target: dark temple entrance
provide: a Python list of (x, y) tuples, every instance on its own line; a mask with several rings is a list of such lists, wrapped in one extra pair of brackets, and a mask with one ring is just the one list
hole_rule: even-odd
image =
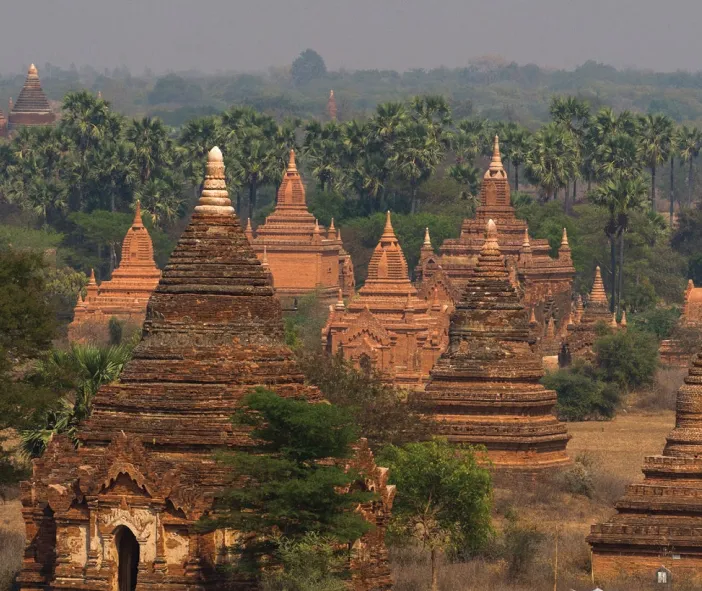
[(139, 545), (134, 535), (129, 528), (120, 525), (115, 536), (115, 540), (118, 556), (118, 582), (117, 591), (133, 591), (136, 589), (138, 565), (139, 561)]

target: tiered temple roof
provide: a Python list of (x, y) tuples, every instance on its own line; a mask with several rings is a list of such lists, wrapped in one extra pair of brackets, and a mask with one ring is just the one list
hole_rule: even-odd
[(320, 225), (307, 208), (304, 185), (295, 163), (295, 153), (291, 149), (289, 164), (277, 195), (276, 207), (273, 212), (255, 232), (248, 225), (247, 235), (256, 254), (262, 259), (265, 248), (276, 291), (287, 308), (295, 299), (308, 294), (316, 293), (323, 301), (330, 303), (336, 301), (338, 290), (342, 289), (345, 296), (352, 295), (354, 287), (353, 267), (350, 256), (343, 248), (340, 232), (335, 229), (333, 221), (328, 229)]
[(141, 325), (144, 319), (148, 302), (161, 277), (161, 272), (154, 263), (152, 242), (147, 230), (142, 221), (140, 205), (138, 201), (133, 222), (123, 241), (120, 266), (113, 272), (111, 280), (102, 282), (98, 287), (93, 272), (87, 287), (86, 299), (77, 302), (74, 312), (74, 318), (69, 328), (69, 339), (77, 341), (106, 336), (108, 321), (113, 317), (129, 324)]
[(23, 87), (9, 114), (8, 122), (10, 131), (14, 130), (22, 126), (51, 125), (56, 121), (56, 115), (53, 111), (42, 89), (37, 70), (33, 63), (31, 64)]
[(557, 348), (565, 335), (567, 320), (571, 305), (572, 282), (575, 271), (566, 237), (556, 259), (550, 256), (550, 246), (547, 240), (529, 238), (527, 223), (517, 218), (511, 202), (509, 181), (501, 159), (498, 137), (496, 135), (490, 164), (484, 176), (480, 191), (480, 204), (473, 219), (464, 219), (459, 239), (447, 239), (441, 247), (439, 255), (423, 257), (415, 271), (419, 287), (430, 279), (440, 269), (452, 285), (451, 291), (459, 297), (477, 262), (483, 242), (485, 224), (491, 218), (497, 225), (501, 250), (506, 259), (512, 282), (519, 287), (522, 301), (528, 309), (534, 309), (536, 320), (545, 335), (549, 321), (554, 323), (554, 337), (557, 341), (552, 348)]
[[(149, 303), (141, 341), (117, 382), (101, 388), (94, 399), (92, 416), (78, 428), (79, 448), (63, 435), (52, 439), (45, 454), (35, 464), (31, 481), (23, 484), (23, 510), (29, 540), (19, 581), (22, 589), (113, 589), (135, 556), (121, 541), (136, 536), (138, 550), (132, 575), (138, 578), (138, 588), (173, 591), (224, 588), (215, 565), (226, 559), (226, 548), (235, 541), (235, 531), (200, 532), (196, 522), (210, 511), (218, 491), (231, 482), (227, 469), (215, 461), (214, 454), (221, 449), (242, 450), (252, 446), (247, 429), (229, 420), (244, 396), (258, 386), (270, 388), (282, 396), (321, 401), (318, 389), (307, 386), (290, 350), (285, 345), (281, 308), (268, 274), (252, 250), (231, 205), (226, 188), (222, 153), (215, 147), (209, 152), (204, 188), (190, 222), (179, 241)], [(368, 450), (363, 448), (355, 460), (367, 480), (358, 483), (379, 493), (373, 507), (363, 507), (364, 515), (373, 515), (378, 529), (360, 542), (354, 586), (357, 590), (388, 590), (390, 581), (382, 535), (393, 494), (385, 471), (376, 467)], [(229, 582), (228, 589), (250, 589), (248, 582)]]
[(658, 569), (663, 566), (672, 572), (673, 580), (702, 583), (702, 352), (690, 366), (688, 375), (677, 394), (675, 427), (669, 435), (662, 455), (646, 457), (643, 466), (644, 481), (628, 485), (624, 495), (616, 504), (616, 514), (605, 523), (593, 526), (588, 540), (592, 548), (593, 571), (598, 582), (616, 578), (621, 574), (640, 575), (651, 580)]
[(434, 297), (430, 300), (419, 298), (416, 289), (409, 280), (407, 263), (392, 226), (390, 213), (388, 211), (384, 231), (370, 259), (367, 280), (356, 296), (346, 305), (341, 301), (331, 308), (330, 316), (323, 332), (323, 341), (327, 349), (334, 353), (341, 351), (345, 357), (360, 366), (372, 365), (389, 380), (402, 387), (413, 389), (421, 389), (429, 374), (430, 369), (447, 344), (448, 309)]
[(484, 445), (495, 469), (502, 473), (530, 475), (570, 464), (565, 451), (569, 437), (564, 426), (554, 415), (556, 393), (543, 387), (540, 382), (544, 372), (541, 356), (530, 341), (527, 312), (511, 282), (499, 241), (499, 231), (490, 219), (486, 225), (486, 232), (477, 262), (452, 315), (449, 332), (449, 345), (432, 370), (430, 379), (421, 398), (428, 414), (435, 420), (435, 434), (455, 443)]

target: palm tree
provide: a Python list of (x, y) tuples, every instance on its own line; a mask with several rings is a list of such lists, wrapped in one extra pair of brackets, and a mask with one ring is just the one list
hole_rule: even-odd
[(47, 413), (43, 425), (21, 434), (21, 448), (26, 455), (33, 458), (41, 456), (52, 436), (64, 432), (76, 442), (75, 435), (79, 423), (91, 415), (93, 398), (101, 386), (117, 379), (124, 365), (131, 357), (132, 351), (136, 341), (119, 346), (105, 347), (73, 344), (68, 350), (53, 349), (48, 357), (41, 362), (37, 378), (42, 384), (53, 389), (68, 390), (70, 394), (61, 399), (59, 407)]
[(682, 161), (688, 164), (688, 173), (687, 177), (688, 193), (687, 205), (690, 206), (692, 203), (693, 183), (693, 166), (694, 162), (699, 156), (702, 145), (702, 131), (695, 127), (689, 127), (684, 125), (679, 128), (679, 144), (680, 157)]
[(673, 130), (673, 121), (669, 117), (659, 114), (648, 114), (639, 118), (640, 124), (638, 138), (640, 156), (644, 161), (651, 172), (651, 207), (655, 212), (656, 186), (656, 177), (657, 167), (668, 159), (670, 155)]
[(515, 191), (519, 191), (519, 167), (526, 163), (529, 154), (532, 148), (532, 135), (530, 131), (524, 127), (515, 124), (506, 127), (501, 138), (501, 148), (506, 160), (510, 162), (514, 168), (514, 183)]
[(532, 182), (540, 187), (545, 195), (546, 200), (555, 199), (558, 190), (563, 187), (571, 176), (576, 165), (575, 153), (576, 149), (573, 138), (555, 123), (550, 123), (543, 127), (535, 134), (532, 148), (527, 161), (527, 173)]
[(570, 199), (566, 188), (565, 205), (566, 213), (570, 213), (571, 203), (575, 202), (577, 194), (577, 180), (583, 160), (582, 155), (584, 150), (585, 138), (590, 120), (590, 109), (587, 102), (572, 96), (566, 97), (554, 97), (551, 102), (550, 111), (553, 120), (567, 132), (572, 137), (574, 144), (574, 162), (572, 179), (573, 185), (572, 202)]
[[(612, 311), (616, 310), (621, 311), (621, 300), (623, 292), (624, 248), (624, 235), (629, 227), (629, 212), (634, 209), (643, 207), (648, 191), (648, 187), (646, 181), (640, 174), (633, 176), (617, 170), (613, 175), (602, 182), (590, 195), (592, 202), (607, 209), (611, 215), (605, 228), (605, 232), (610, 242), (611, 266), (611, 297), (610, 306)], [(619, 273), (617, 290), (615, 242), (618, 237), (619, 245)]]
[(327, 189), (336, 189), (340, 186), (342, 174), (343, 130), (342, 126), (333, 121), (323, 125), (313, 120), (305, 127), (305, 137), (303, 149), (308, 165), (313, 176), (317, 179), (321, 191), (323, 192)]

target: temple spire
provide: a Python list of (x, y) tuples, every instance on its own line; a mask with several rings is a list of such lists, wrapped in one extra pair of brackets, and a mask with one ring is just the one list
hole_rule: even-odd
[(222, 151), (216, 146), (209, 151), (207, 159), (205, 177), (202, 193), (197, 205), (194, 209), (195, 213), (218, 214), (234, 214), (234, 209), (231, 204), (226, 186), (225, 173)]
[(141, 211), (140, 200), (137, 200), (136, 203), (134, 219), (131, 227), (144, 227)]
[(330, 93), (327, 105), (327, 111), (330, 121), (337, 121), (337, 107), (334, 92), (333, 90), (330, 90)]
[(287, 168), (287, 172), (290, 173), (297, 173), (298, 171), (296, 165), (295, 153), (293, 149), (291, 149), (289, 153), (289, 160)]
[(505, 172), (501, 158), (499, 143), (499, 136), (495, 134), (493, 145), (493, 151), (491, 161), (488, 169), (485, 174), (485, 178), (492, 178), (496, 176), (505, 176)]
[(498, 241), (497, 228), (495, 222), (491, 219), (489, 219), (486, 225), (486, 238), (481, 249), (481, 255), (486, 254), (493, 255), (495, 254), (500, 255), (501, 253)]
[(386, 220), (383, 233), (381, 237), (381, 242), (397, 241), (396, 235), (395, 235), (391, 220), (391, 213), (389, 209), (386, 213)]
[(592, 289), (590, 293), (589, 304), (595, 303), (600, 304), (607, 304), (607, 298), (602, 279), (601, 274), (600, 266), (596, 267), (595, 277)]
[(254, 238), (253, 231), (251, 223), (251, 218), (247, 218), (247, 225), (245, 230), (245, 234), (250, 243)]
[(427, 226), (425, 229), (425, 234), (423, 246), (431, 248), (432, 247), (429, 229)]

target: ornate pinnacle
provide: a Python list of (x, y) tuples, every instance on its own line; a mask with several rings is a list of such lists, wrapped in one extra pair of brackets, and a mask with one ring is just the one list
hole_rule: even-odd
[(231, 204), (226, 186), (225, 175), (225, 169), (221, 150), (215, 145), (208, 154), (204, 185), (198, 204), (195, 208), (195, 213), (224, 214), (233, 214), (234, 210)]
[(432, 247), (429, 229), (427, 226), (425, 229), (425, 234), (423, 246), (430, 248)]
[(394, 231), (391, 221), (391, 214), (389, 210), (386, 213), (386, 221), (383, 233), (381, 237), (381, 242), (388, 241), (395, 241), (396, 237)]
[(562, 236), (561, 247), (564, 247), (569, 246), (567, 232), (567, 230), (564, 226)]
[(136, 203), (135, 214), (133, 222), (132, 227), (144, 227), (142, 220), (140, 202), (140, 200), (137, 200)]
[(295, 157), (295, 153), (293, 149), (291, 149), (289, 153), (289, 161), (287, 169), (287, 172), (292, 173), (297, 173), (296, 161)]
[(607, 298), (602, 279), (601, 274), (600, 266), (596, 266), (595, 278), (592, 289), (590, 295), (590, 303), (607, 304)]
[(497, 236), (497, 228), (495, 222), (491, 219), (489, 219), (486, 225), (486, 238), (481, 249), (481, 254), (501, 254)]

